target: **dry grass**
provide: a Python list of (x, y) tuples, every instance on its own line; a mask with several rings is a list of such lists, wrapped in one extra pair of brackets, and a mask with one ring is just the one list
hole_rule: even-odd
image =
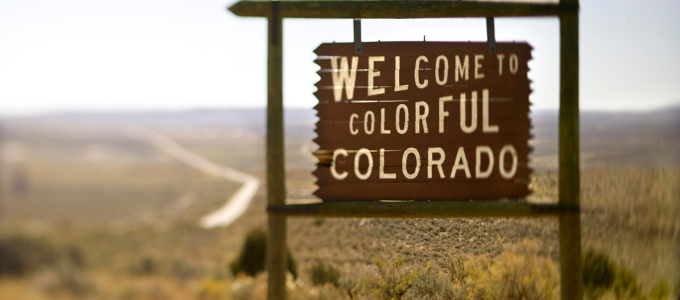
[[(264, 299), (266, 276), (232, 278), (227, 264), (234, 259), (248, 230), (266, 222), (264, 189), (257, 194), (245, 215), (229, 228), (204, 230), (197, 226), (197, 218), (223, 204), (236, 185), (203, 174), (172, 160), (146, 145), (125, 139), (106, 126), (93, 126), (75, 131), (65, 123), (46, 129), (38, 123), (26, 123), (7, 128), (8, 138), (25, 146), (27, 160), (2, 167), (3, 235), (19, 232), (42, 235), (63, 244), (75, 244), (83, 249), (86, 266), (78, 276), (89, 278), (93, 289), (90, 295), (50, 294), (44, 282), (59, 282), (59, 273), (52, 268), (19, 278), (0, 278), (0, 299), (70, 299), (74, 298), (127, 299)], [(404, 257), (404, 267), (433, 271), (427, 282), (451, 281), (449, 255), (452, 251), (465, 259), (464, 267), (477, 273), (478, 291), (495, 291), (504, 276), (527, 270), (538, 280), (515, 282), (542, 291), (543, 298), (550, 299), (558, 260), (556, 219), (498, 219), (289, 219), (289, 246), (299, 264), (301, 279), (288, 282), (291, 299), (351, 299), (371, 299), (364, 283), (378, 275), (378, 268), (372, 263), (375, 258)], [(598, 141), (598, 136), (584, 135), (585, 161), (582, 171), (582, 245), (606, 252), (616, 262), (630, 267), (647, 292), (663, 278), (672, 287), (680, 279), (680, 200), (680, 169), (675, 162), (660, 165), (648, 146), (663, 152), (659, 157), (674, 157), (672, 141), (639, 144), (635, 139)], [(261, 131), (248, 129), (246, 135), (221, 133), (236, 131), (231, 127), (155, 127), (209, 159), (264, 178), (263, 140)], [(286, 146), (289, 197), (307, 199), (314, 188), (309, 134), (290, 134)], [(532, 179), (533, 201), (550, 202), (556, 200), (557, 178), (549, 162)], [(340, 271), (339, 288), (329, 285), (313, 287), (307, 271), (318, 258)], [(28, 194), (14, 195), (10, 189), (14, 174), (22, 167), (30, 180)], [(129, 271), (140, 263), (140, 258), (150, 258), (157, 270), (146, 275)], [(548, 148), (536, 150), (549, 161), (554, 154), (551, 142), (547, 140)], [(190, 198), (192, 204), (181, 211), (172, 207)], [(516, 248), (524, 240), (531, 240), (530, 251)], [(626, 155), (629, 159), (613, 163), (612, 159)], [(98, 150), (103, 147), (105, 154), (103, 160)], [(651, 135), (642, 140), (655, 140)], [(531, 265), (525, 270), (517, 267)]]

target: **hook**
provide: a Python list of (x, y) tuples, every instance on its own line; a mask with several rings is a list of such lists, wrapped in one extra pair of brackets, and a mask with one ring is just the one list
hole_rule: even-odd
[(354, 50), (355, 54), (361, 54), (362, 52), (361, 31), (361, 20), (359, 19), (354, 19)]
[(494, 18), (492, 17), (488, 17), (486, 18), (487, 38), (488, 48), (490, 53), (496, 53), (496, 48), (495, 31)]

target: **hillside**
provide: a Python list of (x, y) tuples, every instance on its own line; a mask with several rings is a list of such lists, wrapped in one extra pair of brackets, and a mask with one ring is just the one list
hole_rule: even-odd
[[(130, 139), (122, 128), (129, 123), (155, 130), (209, 160), (265, 179), (264, 138), (265, 111), (260, 109), (245, 110), (207, 110), (203, 111), (76, 114), (66, 113), (27, 118), (1, 120), (3, 163), (1, 167), (2, 237), (18, 234), (44, 237), (60, 245), (72, 245), (82, 251), (95, 284), (102, 293), (122, 294), (126, 291), (158, 286), (167, 297), (193, 298), (201, 280), (221, 278), (234, 282), (226, 266), (237, 254), (247, 230), (265, 224), (265, 187), (261, 187), (245, 214), (230, 227), (208, 230), (198, 227), (199, 218), (221, 206), (237, 188), (237, 184), (202, 173), (143, 143)], [(674, 284), (680, 277), (676, 266), (680, 265), (680, 190), (680, 108), (641, 113), (585, 112), (581, 113), (582, 217), (583, 246), (599, 249), (630, 266), (647, 289), (660, 279)], [(328, 219), (299, 218), (289, 220), (289, 246), (299, 265), (303, 280), (309, 281), (307, 270), (317, 258), (340, 268), (342, 274), (365, 275), (375, 271), (372, 261), (380, 257), (391, 259), (400, 253), (408, 265), (424, 265), (431, 261), (444, 269), (449, 254), (498, 256), (508, 244), (516, 244), (525, 239), (535, 240), (541, 253), (558, 262), (557, 223), (554, 219)], [(312, 156), (315, 118), (313, 110), (287, 110), (285, 115), (287, 187), (289, 199), (310, 199), (315, 188), (312, 173), (316, 159)], [(532, 201), (554, 201), (556, 196), (557, 140), (557, 120), (555, 111), (532, 112), (535, 151), (531, 157), (534, 173)], [(139, 281), (130, 270), (145, 258), (158, 266), (158, 276)], [(0, 293), (24, 289), (43, 289), (30, 280), (11, 284), (0, 279)], [(169, 278), (176, 281), (176, 288), (169, 288)]]

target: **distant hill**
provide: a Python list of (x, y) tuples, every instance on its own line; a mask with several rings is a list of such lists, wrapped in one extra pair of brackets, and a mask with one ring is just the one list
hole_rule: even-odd
[[(668, 164), (680, 164), (680, 106), (645, 112), (618, 112), (582, 111), (580, 117), (581, 139), (581, 158), (585, 164), (626, 164), (656, 166)], [(95, 113), (60, 113), (31, 117), (0, 120), (8, 124), (17, 123), (81, 122), (86, 124), (125, 121), (151, 128), (167, 131), (178, 129), (184, 130), (205, 129), (220, 127), (242, 128), (249, 132), (263, 137), (266, 132), (266, 109), (205, 109), (173, 112), (157, 111)], [(532, 143), (535, 149), (532, 155), (537, 170), (556, 168), (558, 127), (558, 112), (554, 110), (539, 110), (531, 113), (534, 139)], [(317, 118), (313, 109), (286, 109), (284, 117), (287, 137), (312, 138), (316, 135), (313, 131)]]

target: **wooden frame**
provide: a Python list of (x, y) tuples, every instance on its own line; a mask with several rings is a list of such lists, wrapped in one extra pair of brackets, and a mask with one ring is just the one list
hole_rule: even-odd
[[(286, 220), (287, 216), (417, 218), (440, 217), (536, 217), (555, 216), (559, 218), (561, 299), (582, 299), (581, 272), (580, 185), (579, 148), (579, 49), (578, 0), (561, 0), (557, 3), (522, 3), (443, 1), (411, 1), (351, 0), (347, 1), (303, 0), (277, 1), (243, 0), (228, 8), (237, 16), (268, 17), (268, 76), (267, 135), (266, 158), (267, 162), (268, 240), (267, 260), (268, 278), (268, 299), (286, 299), (285, 281), (286, 259)], [(290, 205), (285, 204), (285, 176), (282, 87), (282, 18), (409, 18), (494, 17), (511, 17), (551, 16), (560, 17), (560, 98), (559, 121), (559, 193), (557, 205), (536, 205), (512, 201), (436, 202), (336, 202)]]

